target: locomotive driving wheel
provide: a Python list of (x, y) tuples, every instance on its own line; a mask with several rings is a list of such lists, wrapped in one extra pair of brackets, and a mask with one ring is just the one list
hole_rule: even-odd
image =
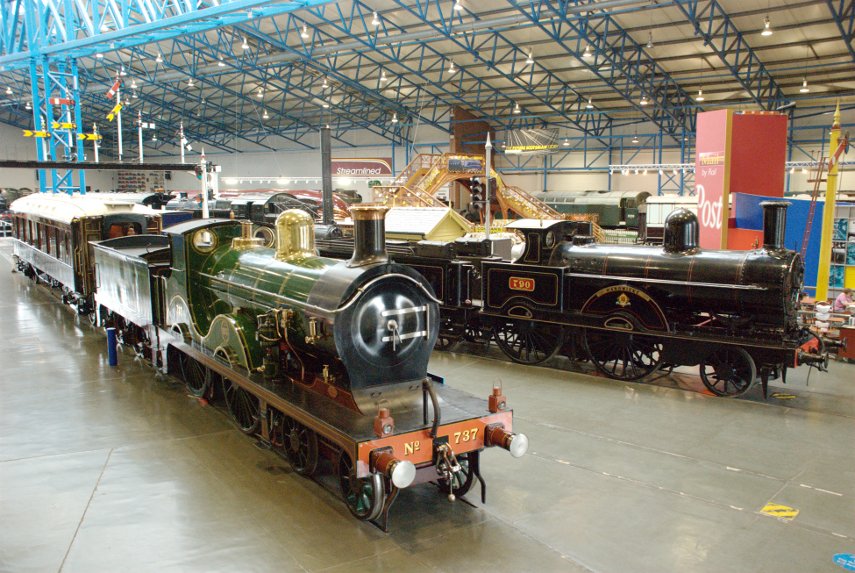
[(721, 347), (702, 360), (699, 366), (701, 379), (705, 386), (715, 395), (726, 397), (734, 397), (744, 394), (753, 384), (757, 376), (756, 365), (749, 353), (740, 347)]
[(294, 471), (302, 476), (310, 476), (314, 474), (318, 463), (318, 445), (317, 434), (305, 426), (288, 416), (281, 416), (276, 421), (271, 431), (271, 442), (285, 453)]
[(662, 342), (657, 338), (630, 332), (620, 332), (585, 329), (584, 343), (589, 357), (597, 369), (610, 378), (627, 381), (634, 381), (645, 377), (658, 370), (662, 363)]
[(230, 414), (242, 432), (250, 435), (255, 433), (259, 424), (259, 406), (258, 399), (246, 390), (230, 380), (224, 378), (223, 382), (225, 401)]
[(371, 521), (376, 519), (381, 515), (385, 499), (385, 488), (383, 476), (378, 473), (372, 473), (368, 478), (357, 478), (350, 456), (345, 452), (341, 452), (338, 464), (339, 482), (342, 495), (352, 515), (361, 520)]
[(553, 357), (563, 345), (563, 328), (559, 325), (554, 325), (525, 320), (503, 321), (494, 327), (494, 333), (497, 344), (504, 354), (515, 362), (530, 365), (539, 364)]
[(192, 396), (199, 398), (205, 397), (211, 386), (211, 371), (200, 363), (182, 352), (179, 352), (179, 367), (187, 389)]

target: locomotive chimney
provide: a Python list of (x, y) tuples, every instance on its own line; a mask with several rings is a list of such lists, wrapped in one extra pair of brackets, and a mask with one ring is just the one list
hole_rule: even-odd
[(697, 249), (699, 244), (699, 227), (697, 217), (695, 214), (687, 209), (681, 208), (670, 213), (665, 220), (664, 226), (663, 245), (665, 252), (672, 253), (684, 253)]
[(352, 257), (347, 264), (348, 268), (387, 262), (388, 258), (385, 247), (385, 217), (388, 207), (380, 205), (355, 205), (350, 208), (354, 225), (353, 229), (354, 237), (354, 251)]
[(787, 210), (791, 203), (786, 201), (764, 201), (759, 204), (763, 209), (763, 248), (767, 250), (777, 250), (785, 248), (784, 242), (786, 227), (786, 218)]

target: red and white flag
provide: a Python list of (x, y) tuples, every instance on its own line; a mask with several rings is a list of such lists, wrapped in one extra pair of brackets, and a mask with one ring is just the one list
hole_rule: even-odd
[(106, 95), (107, 99), (112, 99), (118, 91), (120, 87), (121, 83), (121, 79), (116, 79), (113, 85), (107, 90)]
[(50, 104), (56, 106), (64, 105), (71, 106), (74, 104), (73, 99), (69, 98), (52, 97), (48, 99)]

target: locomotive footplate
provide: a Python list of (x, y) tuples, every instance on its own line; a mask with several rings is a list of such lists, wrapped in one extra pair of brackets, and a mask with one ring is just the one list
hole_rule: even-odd
[(198, 346), (185, 343), (172, 343), (176, 348), (256, 396), (260, 400), (261, 438), (269, 440), (267, 409), (273, 408), (316, 432), (320, 436), (339, 447), (356, 461), (356, 477), (367, 477), (373, 472), (371, 453), (386, 448), (396, 460), (410, 462), (417, 468), (415, 483), (437, 480), (438, 475), (434, 470), (434, 440), (445, 443), (457, 456), (495, 445), (511, 450), (513, 455), (523, 455), (512, 450), (510, 442), (502, 444), (494, 434), (492, 443), (490, 431), (498, 428), (512, 437), (512, 410), (501, 410), (491, 414), (487, 407), (487, 400), (441, 384), (432, 384), (441, 413), (441, 418), (433, 431), (433, 407), (418, 402), (417, 407), (400, 408), (391, 412), (394, 419), (394, 428), (388, 435), (378, 436), (375, 430), (375, 417), (362, 415), (330, 401), (291, 382), (265, 381), (261, 374), (237, 373), (234, 368), (218, 360)]

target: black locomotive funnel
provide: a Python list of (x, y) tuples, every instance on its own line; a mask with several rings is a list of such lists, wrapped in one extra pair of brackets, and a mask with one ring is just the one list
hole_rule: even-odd
[(385, 247), (385, 217), (388, 207), (381, 205), (353, 205), (350, 209), (354, 225), (353, 229), (354, 237), (354, 252), (347, 264), (348, 267), (357, 267), (372, 264), (388, 262), (388, 257)]
[(785, 248), (784, 243), (786, 227), (786, 220), (787, 210), (791, 203), (787, 201), (764, 201), (759, 204), (763, 209), (763, 248), (767, 250), (777, 250)]

